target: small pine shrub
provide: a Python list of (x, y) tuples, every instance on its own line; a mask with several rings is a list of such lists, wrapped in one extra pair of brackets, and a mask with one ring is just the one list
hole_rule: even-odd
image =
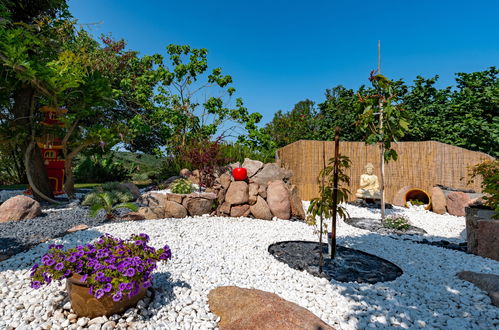
[(185, 179), (176, 179), (178, 180), (173, 181), (170, 186), (172, 193), (184, 194), (188, 194), (192, 192), (194, 190), (190, 181)]
[(406, 216), (400, 215), (393, 215), (385, 218), (383, 225), (386, 228), (400, 230), (405, 231), (409, 229), (410, 227), (409, 220)]

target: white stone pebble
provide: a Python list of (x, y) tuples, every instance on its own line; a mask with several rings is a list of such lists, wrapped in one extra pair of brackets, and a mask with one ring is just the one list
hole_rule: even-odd
[[(306, 272), (297, 271), (278, 261), (266, 251), (271, 243), (288, 240), (318, 240), (312, 228), (301, 222), (281, 221), (265, 221), (243, 218), (196, 217), (183, 219), (169, 219), (134, 222), (110, 223), (45, 243), (0, 263), (0, 328), (43, 329), (215, 329), (220, 318), (209, 310), (207, 296), (210, 290), (219, 286), (232, 285), (269, 291), (306, 308), (337, 329), (387, 328), (492, 329), (499, 326), (499, 313), (485, 293), (469, 283), (456, 278), (455, 273), (465, 270), (499, 274), (499, 262), (456, 251), (411, 242), (373, 233), (338, 222), (338, 244), (361, 250), (389, 260), (402, 268), (405, 273), (394, 281), (374, 284), (342, 283), (314, 277)], [(57, 282), (37, 290), (29, 288), (29, 267), (44, 254), (48, 244), (58, 242), (70, 247), (94, 240), (104, 232), (125, 238), (131, 234), (142, 232), (151, 235), (151, 245), (157, 248), (169, 243), (173, 254), (173, 260), (158, 265), (153, 286), (155, 294), (140, 301), (137, 306), (120, 315), (90, 319), (77, 317), (66, 300), (63, 281), (59, 287)], [(415, 239), (462, 241), (465, 224), (464, 218), (394, 207), (386, 213), (403, 213), (408, 216), (412, 224), (427, 231), (428, 235), (411, 237)], [(364, 209), (348, 205), (347, 209), (352, 217), (379, 218), (379, 210)]]

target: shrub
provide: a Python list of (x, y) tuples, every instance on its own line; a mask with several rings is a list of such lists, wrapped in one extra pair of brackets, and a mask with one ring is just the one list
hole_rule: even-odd
[(409, 220), (406, 216), (402, 215), (393, 215), (386, 217), (383, 223), (384, 228), (393, 229), (405, 231), (409, 229), (410, 227)]
[(224, 165), (228, 162), (221, 153), (220, 147), (222, 138), (218, 137), (214, 142), (206, 138), (201, 138), (198, 140), (189, 141), (189, 143), (183, 146), (179, 146), (176, 151), (180, 158), (181, 159), (191, 164), (193, 169), (198, 169), (199, 171), (200, 187), (211, 187), (216, 179), (215, 173)]
[(88, 157), (78, 164), (74, 172), (75, 178), (77, 182), (85, 182), (100, 183), (110, 181), (123, 181), (129, 179), (131, 176), (131, 171), (124, 166), (122, 162), (115, 160), (114, 154), (110, 154), (109, 156), (95, 155), (97, 156)]
[(117, 210), (121, 208), (126, 208), (132, 211), (137, 211), (138, 207), (135, 204), (127, 202), (115, 205), (115, 201), (112, 196), (110, 192), (106, 192), (102, 193), (96, 193), (95, 198), (91, 201), (94, 201), (90, 208), (90, 216), (95, 218), (100, 210), (104, 210), (106, 214), (106, 218), (109, 220), (116, 218)]
[(125, 295), (134, 296), (139, 292), (141, 286), (145, 288), (152, 286), (153, 272), (157, 267), (156, 262), (171, 259), (171, 251), (168, 244), (158, 250), (147, 245), (149, 241), (148, 235), (142, 233), (138, 235), (134, 234), (127, 240), (116, 238), (108, 234), (103, 235), (93, 244), (80, 245), (66, 251), (62, 251), (63, 245), (49, 245), (49, 251), (41, 259), (41, 265), (35, 264), (31, 269), (31, 287), (37, 289), (53, 280), (61, 281), (74, 275), (82, 276), (80, 281), (89, 284), (89, 293), (93, 295), (98, 299), (102, 298), (106, 293), (112, 296), (114, 301), (120, 301)]
[(184, 194), (188, 194), (192, 192), (194, 190), (190, 181), (186, 179), (178, 179), (174, 181), (173, 181), (170, 186), (172, 194), (173, 193)]
[(98, 195), (103, 193), (107, 193), (111, 199), (113, 205), (117, 203), (125, 203), (133, 201), (135, 199), (132, 193), (124, 186), (123, 186), (118, 182), (109, 182), (95, 188), (94, 188), (93, 192), (87, 194), (83, 200), (82, 205), (86, 206), (90, 206), (95, 204), (100, 203), (101, 199)]
[(486, 201), (486, 205), (493, 209), (495, 211), (493, 217), (495, 219), (499, 219), (499, 160), (495, 159), (496, 160), (486, 160), (470, 168), (469, 171), (471, 178), (468, 183), (473, 182), (473, 179), (478, 175), (482, 177), (482, 181), (481, 185), (483, 193), (487, 194), (482, 198)]

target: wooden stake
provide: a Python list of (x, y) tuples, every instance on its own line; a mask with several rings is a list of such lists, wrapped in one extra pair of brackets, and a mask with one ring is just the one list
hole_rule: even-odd
[(333, 202), (332, 229), (331, 234), (332, 232), (331, 255), (331, 259), (334, 259), (336, 251), (336, 235), (337, 213), (337, 209), (338, 187), (338, 180), (339, 158), (339, 145), (340, 127), (336, 127), (335, 134), (335, 146), (334, 157), (333, 180)]
[[(385, 209), (384, 186), (384, 145), (382, 141), (380, 144), (380, 170), (381, 174), (380, 179), (381, 203), (381, 220), (383, 223), (385, 216)], [(379, 102), (380, 112), (380, 133), (383, 137), (383, 105), (381, 97)], [(381, 50), (380, 40), (378, 40), (378, 74), (381, 74)]]

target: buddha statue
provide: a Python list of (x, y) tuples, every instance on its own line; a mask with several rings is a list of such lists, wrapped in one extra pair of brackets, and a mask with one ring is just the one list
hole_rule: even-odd
[(378, 180), (377, 176), (373, 174), (374, 167), (372, 163), (368, 163), (365, 167), (366, 173), (362, 174), (360, 178), (360, 187), (356, 193), (356, 197), (363, 199), (380, 199), (381, 197), (380, 193)]

